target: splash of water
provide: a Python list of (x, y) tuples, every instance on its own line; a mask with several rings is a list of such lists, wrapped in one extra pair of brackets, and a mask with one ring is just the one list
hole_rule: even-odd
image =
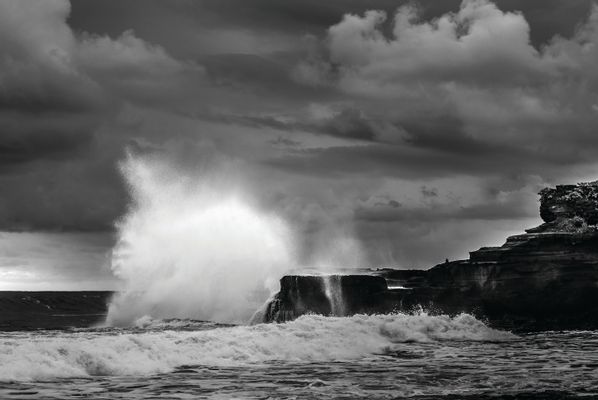
[(243, 367), (275, 361), (290, 362), (325, 362), (360, 359), (388, 352), (401, 343), (446, 341), (451, 340), (484, 341), (508, 341), (516, 338), (512, 334), (491, 329), (470, 315), (462, 314), (453, 318), (446, 316), (431, 316), (424, 313), (417, 315), (396, 314), (386, 315), (357, 315), (347, 318), (338, 318), (307, 315), (285, 324), (265, 324), (203, 330), (178, 331), (180, 321), (176, 321), (174, 326), (161, 326), (165, 331), (152, 329), (144, 333), (133, 334), (118, 330), (54, 334), (50, 332), (34, 332), (4, 338), (0, 345), (0, 381), (13, 381), (47, 380), (59, 377), (87, 377), (97, 375), (146, 375), (171, 371), (181, 365), (191, 365)]
[(330, 304), (331, 310), (332, 315), (341, 317), (346, 315), (346, 309), (343, 294), (342, 288), (341, 275), (323, 275), (322, 277), (324, 284), (325, 294)]
[(133, 203), (128, 213), (118, 225), (119, 240), (113, 251), (112, 271), (124, 281), (124, 288), (111, 300), (106, 324), (118, 326), (130, 325), (143, 316), (155, 318), (190, 318), (226, 322), (245, 322), (278, 286), (278, 279), (293, 266), (290, 230), (281, 219), (258, 211), (248, 203), (239, 186), (229, 179), (205, 173), (198, 177), (181, 176), (180, 172), (158, 161), (129, 157), (122, 169), (130, 187)]

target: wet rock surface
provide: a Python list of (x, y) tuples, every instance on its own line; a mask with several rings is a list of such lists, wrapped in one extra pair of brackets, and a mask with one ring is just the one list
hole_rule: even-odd
[[(485, 320), (493, 326), (518, 331), (581, 329), (598, 329), (598, 233), (596, 226), (598, 211), (598, 182), (584, 184), (559, 186), (540, 192), (542, 217), (546, 223), (523, 234), (509, 237), (504, 245), (497, 247), (485, 247), (470, 253), (469, 259), (442, 263), (428, 270), (404, 270), (382, 269), (371, 271), (371, 275), (337, 275), (330, 277), (306, 276), (285, 276), (281, 281), (281, 290), (268, 306), (264, 321), (287, 321), (306, 313), (317, 313), (325, 315), (348, 315), (356, 313), (383, 313), (391, 311), (411, 312), (420, 308), (432, 313), (454, 314), (467, 312)], [(345, 308), (338, 308), (339, 293)]]
[(268, 305), (264, 314), (264, 322), (283, 322), (292, 320), (303, 314), (312, 313), (333, 316), (344, 316), (359, 313), (373, 313), (380, 312), (384, 307), (388, 294), (388, 289), (386, 281), (383, 277), (370, 275), (329, 275), (325, 276), (307, 275), (294, 275), (282, 277), (281, 282), (281, 290)]

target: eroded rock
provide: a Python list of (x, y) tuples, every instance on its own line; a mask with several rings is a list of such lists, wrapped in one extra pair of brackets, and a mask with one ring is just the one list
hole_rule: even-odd
[(345, 305), (341, 313), (326, 290), (326, 282), (322, 277), (286, 276), (281, 279), (281, 291), (276, 295), (265, 316), (264, 321), (288, 321), (308, 312), (326, 315), (348, 315), (356, 313), (384, 313), (392, 311), (410, 312), (420, 307), (434, 313), (450, 313), (468, 312), (488, 321), (491, 325), (518, 331), (525, 330), (598, 329), (598, 233), (596, 226), (598, 219), (598, 182), (574, 185), (564, 185), (541, 190), (541, 215), (545, 223), (538, 227), (527, 230), (525, 234), (510, 236), (501, 247), (485, 247), (470, 253), (469, 259), (442, 263), (428, 270), (397, 270), (387, 269), (372, 271), (372, 275), (346, 275), (336, 279)]

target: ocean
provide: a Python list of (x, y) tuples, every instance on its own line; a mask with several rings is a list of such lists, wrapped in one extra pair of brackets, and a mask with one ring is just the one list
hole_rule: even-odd
[[(82, 301), (71, 301), (68, 312), (55, 312), (65, 298), (89, 300), (82, 307), (91, 307), (105, 300), (109, 294), (53, 294), (53, 306), (45, 307), (49, 297), (13, 294), (8, 302), (2, 295), (3, 330), (0, 334), (0, 399), (315, 399), (387, 399), (402, 398), (425, 399), (492, 399), (598, 398), (598, 332), (584, 331), (513, 333), (493, 329), (470, 315), (444, 316), (419, 314), (359, 315), (344, 318), (307, 315), (283, 324), (233, 325), (183, 319), (158, 320), (142, 318), (129, 328), (103, 327), (98, 313), (86, 314), (74, 306)], [(19, 330), (11, 328), (8, 319), (9, 302), (13, 308), (27, 309), (32, 319), (27, 326), (21, 313)], [(84, 327), (94, 315), (96, 327)], [(61, 319), (71, 326), (56, 327)]]

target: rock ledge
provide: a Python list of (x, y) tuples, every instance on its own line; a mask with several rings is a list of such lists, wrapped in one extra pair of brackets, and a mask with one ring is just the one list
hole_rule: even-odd
[(384, 313), (393, 311), (408, 312), (421, 308), (433, 313), (471, 313), (497, 327), (518, 331), (577, 329), (598, 329), (598, 182), (564, 185), (542, 190), (540, 212), (545, 223), (522, 234), (509, 237), (501, 247), (484, 247), (470, 253), (469, 259), (443, 263), (428, 270), (404, 270), (382, 269), (371, 271), (371, 275), (286, 276), (281, 279), (281, 290), (266, 308), (263, 322), (281, 322), (290, 320), (306, 313), (317, 313), (325, 315), (349, 315), (357, 313)]

